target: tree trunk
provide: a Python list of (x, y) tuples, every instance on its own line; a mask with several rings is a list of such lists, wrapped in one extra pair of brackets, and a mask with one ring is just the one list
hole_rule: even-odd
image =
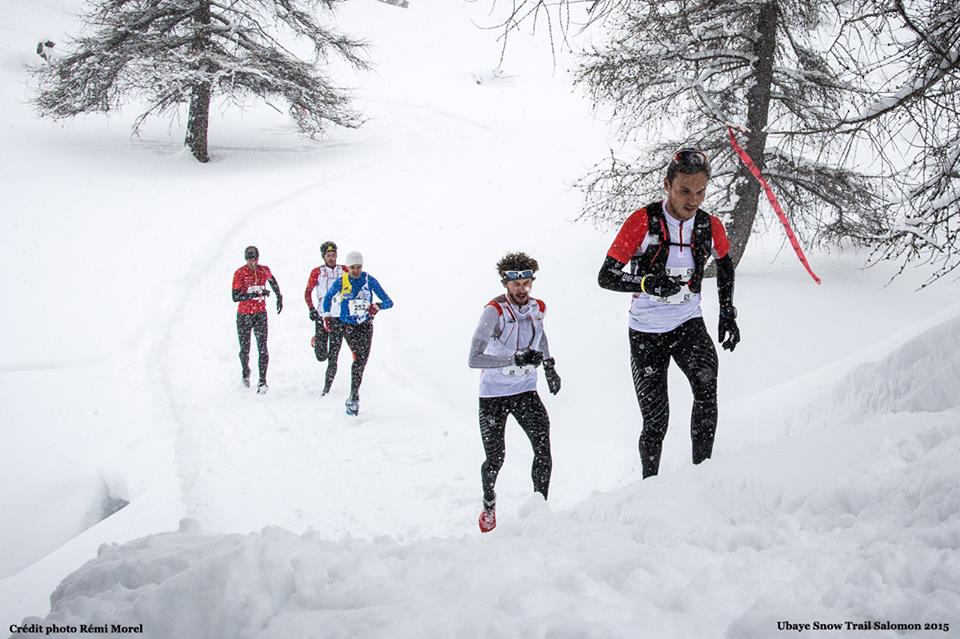
[(209, 160), (208, 151), (208, 136), (209, 110), (211, 98), (211, 87), (209, 82), (204, 81), (203, 77), (208, 70), (204, 57), (210, 45), (209, 40), (209, 35), (206, 29), (212, 21), (210, 2), (201, 2), (198, 7), (195, 19), (198, 29), (196, 38), (191, 50), (197, 61), (194, 68), (195, 75), (197, 82), (193, 85), (191, 94), (185, 142), (196, 159), (201, 163), (205, 163)]
[(194, 85), (190, 103), (185, 142), (196, 159), (200, 162), (204, 163), (208, 161), (208, 129), (211, 94), (210, 85), (206, 83)]
[[(765, 147), (767, 136), (766, 129), (771, 98), (774, 60), (777, 42), (777, 31), (778, 9), (776, 2), (770, 2), (760, 7), (757, 26), (757, 40), (753, 49), (757, 59), (754, 71), (754, 84), (748, 92), (747, 126), (749, 131), (744, 148), (759, 169), (763, 171), (765, 167)], [(760, 185), (745, 166), (741, 164), (738, 173), (736, 192), (737, 202), (732, 213), (732, 222), (727, 228), (731, 245), (730, 254), (735, 264), (739, 263), (745, 251), (756, 217), (761, 190)]]

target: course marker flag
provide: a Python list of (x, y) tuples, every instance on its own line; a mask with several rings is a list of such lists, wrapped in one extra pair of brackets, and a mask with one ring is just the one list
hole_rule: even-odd
[(820, 284), (821, 280), (812, 270), (802, 250), (785, 214), (772, 190), (753, 161), (737, 142), (732, 127), (728, 126), (728, 133), (732, 147), (745, 165), (759, 182), (763, 188), (767, 197), (785, 229), (788, 238), (799, 260), (816, 283)]

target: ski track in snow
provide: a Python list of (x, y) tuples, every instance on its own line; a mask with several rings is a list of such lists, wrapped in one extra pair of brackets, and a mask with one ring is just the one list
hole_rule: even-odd
[[(268, 523), (282, 524), (296, 530), (316, 526), (331, 534), (358, 534), (415, 532), (414, 523), (402, 521), (414, 511), (428, 511), (422, 499), (451, 498), (425, 482), (419, 495), (411, 495), (411, 486), (401, 489), (392, 483), (388, 469), (413, 464), (423, 469), (444, 453), (439, 449), (416, 450), (409, 442), (418, 438), (415, 428), (428, 401), (420, 397), (405, 397), (403, 404), (390, 406), (391, 421), (404, 425), (404, 436), (390, 436), (377, 418), (377, 410), (364, 406), (358, 419), (343, 415), (343, 389), (349, 386), (350, 359), (348, 346), (343, 342), (337, 379), (332, 395), (320, 399), (319, 390), (325, 365), (315, 361), (310, 350), (309, 379), (303, 380), (301, 367), (292, 388), (288, 376), (261, 398), (239, 385), (235, 331), (216, 342), (229, 348), (229, 363), (217, 368), (228, 372), (223, 380), (199, 380), (198, 384), (181, 382), (184, 365), (177, 350), (167, 353), (171, 344), (192, 342), (196, 328), (187, 310), (212, 291), (226, 291), (228, 274), (222, 264), (241, 261), (232, 258), (254, 233), (251, 229), (260, 217), (269, 214), (270, 224), (290, 236), (305, 222), (298, 206), (337, 181), (396, 162), (407, 139), (424, 139), (422, 134), (444, 130), (421, 120), (406, 134), (393, 128), (391, 149), (373, 161), (365, 161), (253, 207), (237, 216), (237, 221), (192, 271), (203, 275), (190, 280), (154, 353), (165, 361), (162, 386), (177, 427), (176, 459), (187, 513), (215, 529), (257, 528)], [(301, 301), (306, 272), (278, 276), (285, 301), (284, 314), (275, 315), (273, 295), (267, 301), (271, 334), (268, 342), (274, 354), (279, 350), (276, 327), (292, 321), (303, 326), (304, 342), (312, 330)], [(383, 520), (358, 520), (349, 501), (356, 493), (358, 481), (372, 484), (370, 493), (392, 505), (393, 514)], [(436, 115), (486, 130), (483, 125), (428, 107), (406, 104), (407, 111)], [(294, 492), (310, 502), (290, 510), (275, 494), (288, 495)], [(369, 380), (383, 347), (376, 341), (366, 376)], [(269, 380), (276, 379), (280, 361), (272, 356)], [(251, 369), (256, 373), (256, 344), (251, 347)], [(207, 354), (222, 360), (222, 349)], [(273, 264), (268, 251), (262, 262)], [(419, 508), (410, 506), (410, 501), (420, 502)], [(262, 474), (260, 468), (276, 470)]]
[(112, 355), (108, 355), (103, 357), (91, 358), (83, 358), (41, 361), (13, 364), (4, 364), (0, 365), (0, 374), (33, 371), (42, 371), (59, 370), (77, 368), (88, 366), (92, 364), (100, 363), (111, 359)]

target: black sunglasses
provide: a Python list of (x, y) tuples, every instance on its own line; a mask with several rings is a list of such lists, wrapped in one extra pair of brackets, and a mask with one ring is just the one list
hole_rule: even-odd
[(245, 259), (249, 260), (252, 259), (256, 259), (258, 258), (258, 254), (253, 252), (249, 252), (245, 254)]
[(532, 279), (534, 271), (529, 269), (526, 270), (511, 270), (503, 272), (503, 279), (506, 281), (515, 281), (525, 279)]

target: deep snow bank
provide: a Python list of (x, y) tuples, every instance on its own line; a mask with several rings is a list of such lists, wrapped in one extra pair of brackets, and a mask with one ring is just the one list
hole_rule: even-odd
[(956, 356), (960, 343), (960, 317), (955, 317), (910, 340), (879, 361), (863, 364), (855, 369), (840, 383), (807, 411), (807, 421), (842, 421), (858, 419), (874, 414), (909, 412), (936, 412), (960, 407), (960, 359)]
[[(52, 612), (44, 619), (26, 619), (25, 624), (142, 624), (147, 637), (392, 637), (757, 637), (777, 636), (776, 621), (827, 621), (960, 622), (960, 468), (960, 410), (931, 414), (884, 415), (867, 424), (852, 424), (800, 435), (593, 497), (570, 511), (553, 513), (533, 496), (515, 512), (501, 512), (501, 526), (489, 536), (430, 539), (404, 545), (390, 538), (328, 540), (315, 533), (297, 535), (277, 527), (250, 534), (205, 534), (194, 520), (184, 520), (178, 532), (152, 535), (124, 545), (103, 545), (97, 557), (66, 578), (52, 596)], [(861, 630), (819, 635), (864, 637)], [(905, 636), (881, 630), (869, 637)]]
[[(897, 331), (826, 364), (769, 387), (725, 401), (721, 391), (720, 419), (715, 454), (726, 455), (748, 447), (789, 438), (797, 434), (831, 428), (844, 423), (862, 423), (888, 413), (922, 413), (946, 411), (960, 407), (960, 364), (955, 355), (960, 343), (960, 305), (951, 304), (925, 318), (902, 323)], [(754, 360), (755, 366), (762, 367), (779, 362), (785, 356), (779, 343)], [(876, 310), (851, 321), (855, 323), (867, 321)], [(769, 344), (777, 333), (773, 331), (761, 337)]]

